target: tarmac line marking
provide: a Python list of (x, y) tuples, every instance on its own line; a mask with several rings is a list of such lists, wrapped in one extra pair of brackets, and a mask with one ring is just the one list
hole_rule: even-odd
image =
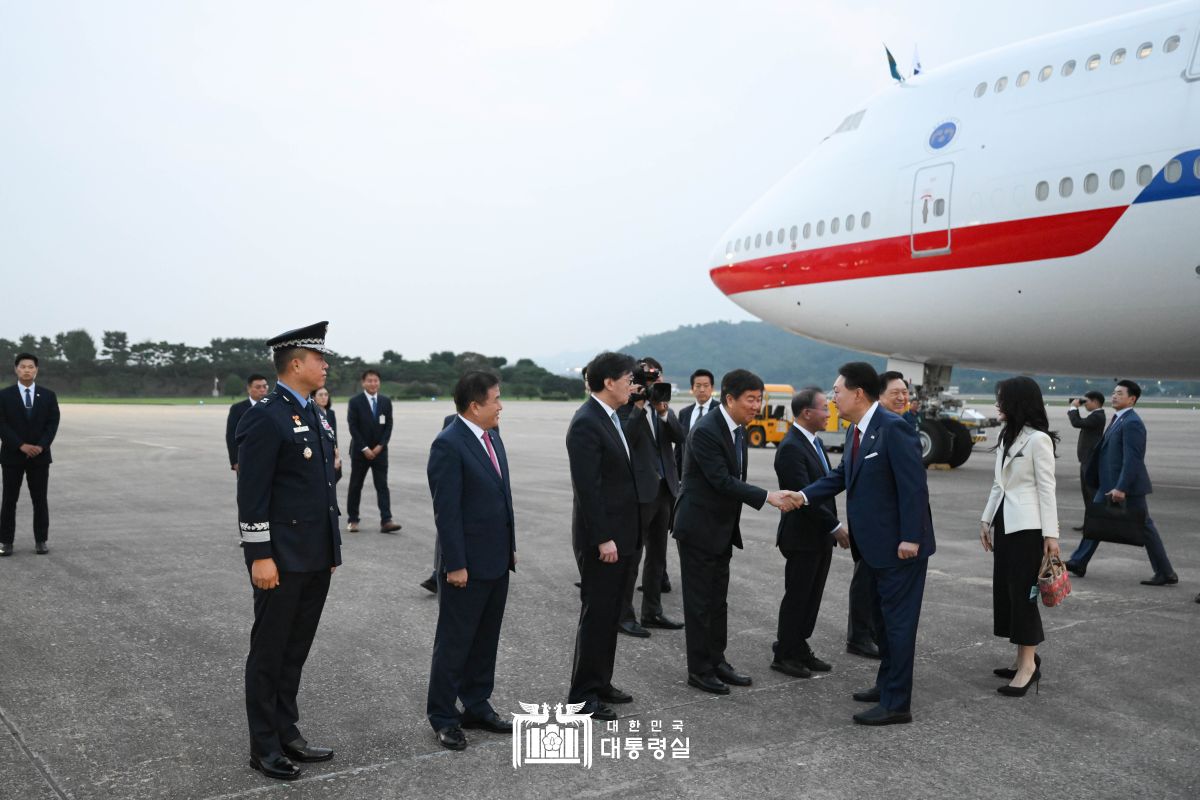
[(1178, 489), (1194, 491), (1200, 491), (1200, 487), (1196, 486), (1190, 486), (1171, 484), (1165, 484), (1161, 483), (1157, 486), (1164, 488)]
[(157, 443), (138, 440), (130, 440), (131, 443), (150, 447), (172, 450), (182, 449), (176, 446), (166, 445)]
[(0, 708), (0, 719), (20, 749), (35, 768), (49, 787), (60, 800), (70, 800), (71, 796), (61, 788), (50, 773), (48, 767), (41, 758), (34, 753), (26, 744), (22, 735), (19, 730), (2, 708)]

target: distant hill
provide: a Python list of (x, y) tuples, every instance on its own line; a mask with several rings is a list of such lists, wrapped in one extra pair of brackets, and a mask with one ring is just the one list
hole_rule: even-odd
[[(718, 381), (724, 373), (736, 368), (751, 369), (768, 383), (788, 383), (798, 388), (808, 385), (830, 387), (840, 364), (852, 360), (865, 360), (881, 370), (886, 362), (883, 358), (825, 344), (790, 333), (763, 322), (745, 321), (737, 323), (719, 322), (685, 326), (666, 332), (648, 335), (617, 349), (636, 357), (653, 356), (665, 365), (667, 379), (685, 389), (691, 371), (703, 367), (713, 372)], [(1033, 375), (1049, 395), (1077, 395), (1094, 388), (1108, 395), (1113, 379), (1105, 379)], [(950, 381), (964, 393), (991, 393), (997, 381), (1013, 374), (956, 367)], [(1146, 395), (1191, 396), (1200, 395), (1200, 381), (1148, 381), (1139, 381)]]

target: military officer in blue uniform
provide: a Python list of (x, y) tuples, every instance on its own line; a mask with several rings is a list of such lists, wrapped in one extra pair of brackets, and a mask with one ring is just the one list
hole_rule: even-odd
[(315, 636), (334, 570), (341, 562), (338, 508), (334, 486), (334, 441), (322, 424), (311, 395), (324, 384), (328, 366), (324, 356), (327, 321), (272, 337), (267, 344), (272, 351), (278, 379), (275, 389), (243, 415), (234, 434), (238, 449), (237, 497), (241, 544), (253, 587), (255, 618), (245, 673), (245, 693), (251, 743), (250, 765), (270, 778), (290, 780), (300, 776), (299, 762), (325, 761), (333, 757), (333, 750), (308, 744), (298, 729), (297, 697), (301, 672)]

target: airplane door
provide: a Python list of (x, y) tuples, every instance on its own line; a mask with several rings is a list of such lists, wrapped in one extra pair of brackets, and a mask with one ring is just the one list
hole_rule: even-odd
[(1188, 69), (1184, 74), (1185, 79), (1191, 81), (1200, 80), (1200, 35), (1197, 35), (1190, 64)]
[(911, 253), (914, 258), (944, 254), (951, 252), (951, 189), (954, 166), (951, 162), (919, 169), (915, 176), (912, 202)]

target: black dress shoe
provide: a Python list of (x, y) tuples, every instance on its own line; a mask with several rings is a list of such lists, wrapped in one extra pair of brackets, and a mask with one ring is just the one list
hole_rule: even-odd
[(660, 614), (656, 616), (643, 616), (641, 624), (646, 628), (658, 628), (672, 630), (678, 630), (683, 628), (685, 624), (674, 621)]
[(1069, 560), (1065, 564), (1067, 571), (1079, 577), (1084, 577), (1086, 572), (1086, 566)]
[(620, 623), (618, 630), (623, 634), (639, 638), (649, 638), (651, 633), (635, 621)]
[(598, 697), (602, 702), (612, 704), (623, 704), (632, 703), (633, 699), (632, 695), (614, 686), (610, 685), (602, 689), (598, 693)]
[[(1013, 668), (996, 668), (992, 671), (996, 676), (1010, 680), (1016, 676), (1017, 670)], [(1040, 655), (1035, 653), (1035, 671), (1040, 667), (1041, 663)]]
[(1141, 581), (1141, 585), (1154, 586), (1158, 586), (1173, 585), (1178, 583), (1178, 578), (1176, 574), (1164, 575), (1156, 575), (1150, 579)]
[(580, 712), (585, 714), (590, 713), (593, 720), (604, 721), (613, 721), (617, 719), (618, 715), (611, 707), (604, 703), (599, 701), (588, 701)]
[(444, 747), (451, 750), (460, 751), (466, 749), (468, 742), (467, 738), (460, 725), (452, 725), (441, 729), (436, 732), (437, 738), (440, 744)]
[(320, 762), (330, 760), (334, 755), (334, 750), (330, 748), (311, 746), (302, 736), (290, 742), (283, 744), (283, 751), (287, 757), (293, 761), (306, 762)]
[(435, 575), (430, 577), (420, 583), (420, 586), (429, 592), (436, 595), (438, 592), (438, 587)]
[(718, 679), (727, 684), (738, 686), (750, 686), (752, 683), (752, 678), (747, 675), (739, 673), (727, 662), (718, 665), (715, 669), (715, 673)]
[(5, 543), (0, 543), (0, 557), (5, 557), (13, 555), (13, 545)]
[(869, 702), (878, 703), (880, 700), (880, 691), (877, 686), (866, 690), (854, 692), (852, 696), (855, 701), (862, 702)]
[(512, 732), (512, 722), (501, 718), (494, 710), (481, 717), (463, 715), (461, 722), (461, 728), (480, 729), (496, 733), (508, 734)]
[(872, 642), (867, 642), (863, 643), (857, 642), (847, 642), (846, 648), (846, 652), (852, 654), (871, 659), (880, 659), (881, 657), (877, 646)]
[(797, 660), (813, 672), (830, 672), (833, 666), (819, 658), (806, 646), (804, 651)]
[(892, 711), (877, 705), (871, 709), (853, 715), (853, 721), (858, 724), (872, 726), (912, 723), (912, 713), (906, 712)]
[(294, 780), (300, 777), (301, 769), (280, 752), (276, 752), (262, 756), (252, 753), (250, 757), (250, 766), (267, 777), (279, 780)]
[(771, 669), (796, 678), (812, 678), (812, 672), (808, 667), (796, 660), (776, 658), (770, 665)]
[(1081, 525), (1075, 526), (1071, 529), (1076, 532), (1080, 532), (1083, 531), (1085, 526), (1081, 524)]
[(44, 542), (36, 542), (35, 547), (35, 552), (40, 555), (48, 554), (49, 550), (48, 547), (48, 543), (43, 541)]
[(710, 674), (706, 675), (700, 675), (693, 673), (689, 673), (687, 682), (691, 686), (713, 694), (726, 695), (730, 693), (729, 686), (724, 683), (715, 676)]

